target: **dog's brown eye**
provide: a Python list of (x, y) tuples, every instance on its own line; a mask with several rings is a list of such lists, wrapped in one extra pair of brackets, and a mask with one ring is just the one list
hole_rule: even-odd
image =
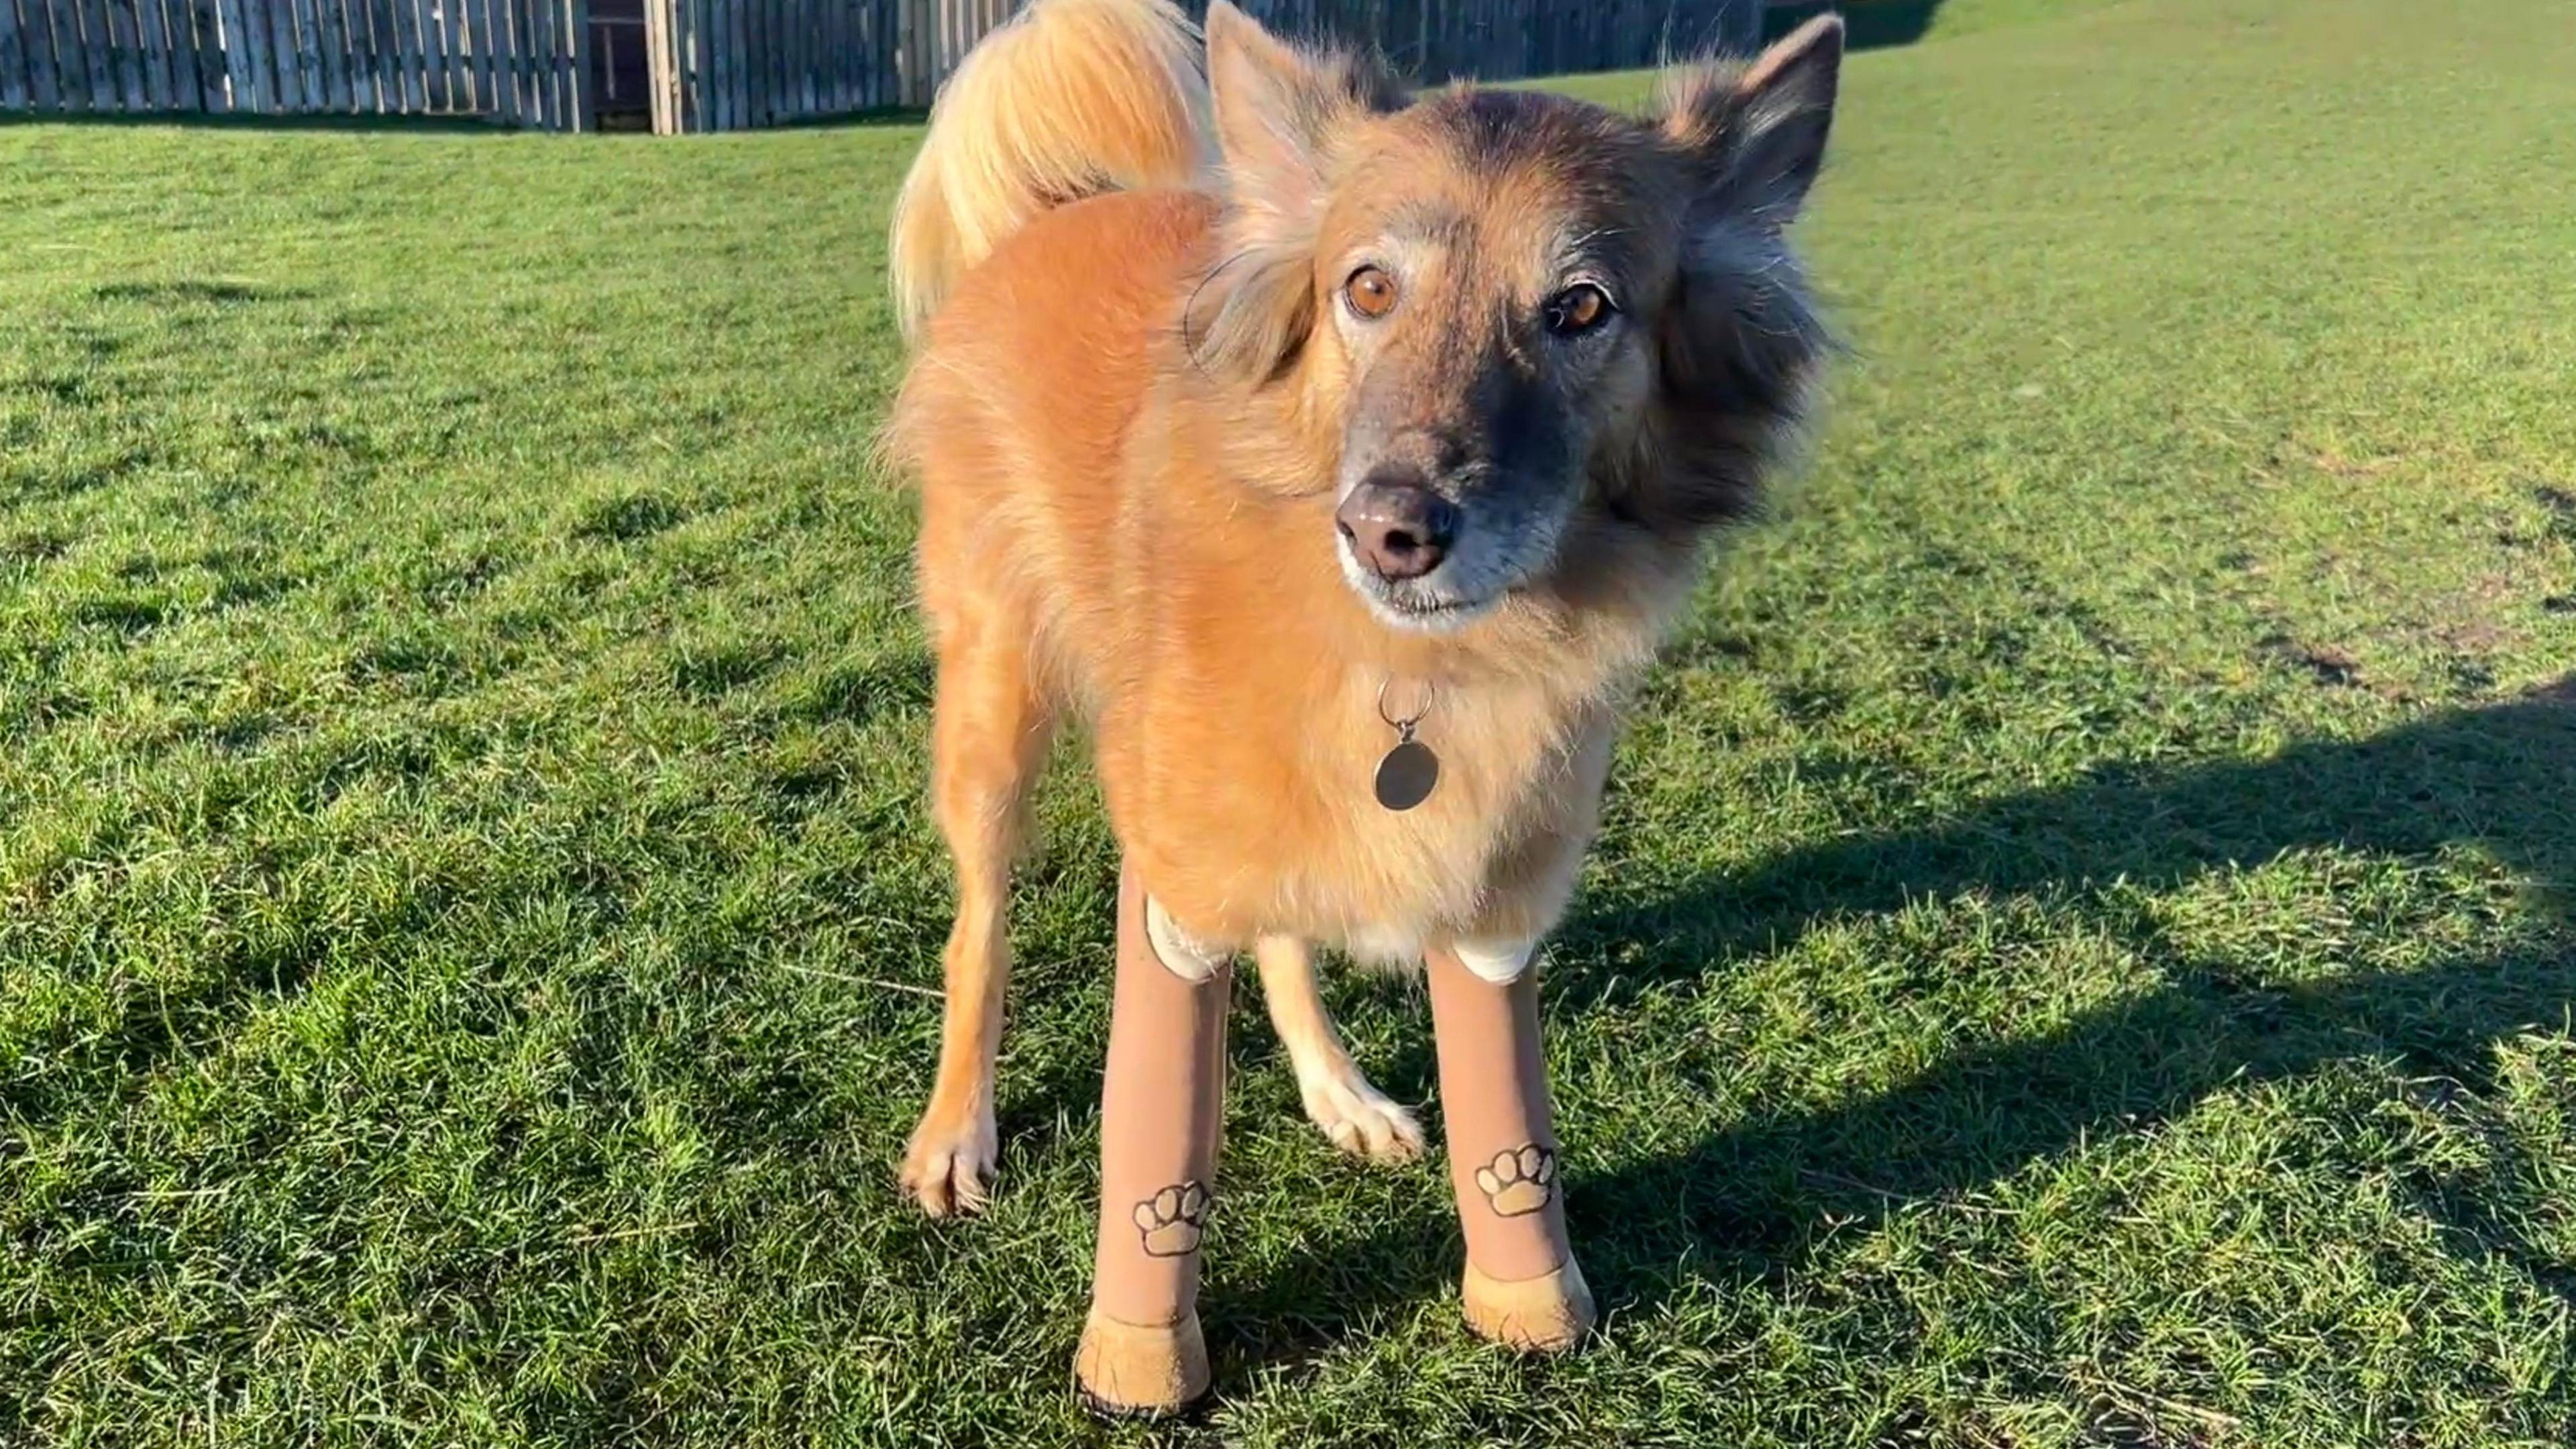
[(1347, 303), (1357, 316), (1372, 320), (1384, 317), (1394, 308), (1398, 294), (1394, 280), (1380, 268), (1369, 266), (1356, 270), (1345, 283), (1344, 292)]
[(1578, 335), (1595, 329), (1615, 313), (1615, 308), (1606, 293), (1594, 284), (1584, 283), (1570, 287), (1550, 298), (1545, 307), (1546, 323), (1550, 331), (1562, 336)]

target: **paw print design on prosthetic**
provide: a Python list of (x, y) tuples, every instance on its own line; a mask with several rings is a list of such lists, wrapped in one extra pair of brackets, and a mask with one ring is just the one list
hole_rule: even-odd
[(1151, 1198), (1137, 1203), (1131, 1216), (1142, 1236), (1143, 1250), (1150, 1256), (1165, 1258), (1183, 1256), (1196, 1250), (1200, 1245), (1211, 1195), (1201, 1182), (1193, 1180), (1163, 1188)]
[(1533, 1142), (1502, 1151), (1475, 1173), (1475, 1181), (1497, 1216), (1516, 1217), (1541, 1211), (1552, 1201), (1556, 1170), (1556, 1151)]

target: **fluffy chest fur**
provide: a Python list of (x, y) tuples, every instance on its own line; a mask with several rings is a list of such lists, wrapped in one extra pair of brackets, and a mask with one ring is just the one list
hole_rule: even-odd
[[(1130, 627), (1075, 643), (1092, 657), (1101, 780), (1120, 836), (1168, 910), (1212, 944), (1242, 945), (1263, 934), (1293, 935), (1391, 959), (1416, 953), (1423, 941), (1526, 915), (1542, 917), (1590, 828), (1618, 693), (1645, 661), (1688, 576), (1682, 561), (1640, 569), (1624, 588), (1582, 598), (1533, 592), (1459, 634), (1433, 637), (1391, 631), (1351, 597), (1333, 558), (1328, 496), (1248, 488), (1227, 470), (1240, 425), (1170, 391), (1139, 413), (1121, 522), (1108, 543), (1117, 558), (1118, 614)], [(1438, 786), (1413, 810), (1391, 811), (1375, 798), (1374, 772), (1401, 735), (1388, 721), (1420, 710), (1417, 738), (1440, 758)]]

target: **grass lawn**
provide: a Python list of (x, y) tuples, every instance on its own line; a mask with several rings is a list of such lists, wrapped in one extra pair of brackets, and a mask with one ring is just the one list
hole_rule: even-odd
[[(2576, 573), (2576, 35), (2559, 0), (2130, 0), (1855, 56), (1836, 156), (1806, 235), (1855, 348), (1813, 466), (1733, 548), (1641, 702), (1597, 853), (1546, 978), (1575, 1234), (1609, 1317), (1589, 1353), (1530, 1364), (1476, 1346), (1455, 1320), (1456, 1237), (1443, 1167), (1361, 1168), (1304, 1125), (1275, 1042), (1245, 1001), (1206, 1307), (1222, 1400), (1180, 1439), (1263, 1445), (2565, 1446), (2576, 1429)], [(910, 505), (867, 462), (899, 354), (880, 295), (882, 212), (916, 132), (888, 125), (684, 141), (24, 123), (0, 126), (0, 1445), (1146, 1443), (1079, 1416), (1067, 1369), (1086, 1291), (1114, 860), (1087, 782), (1061, 772), (1018, 904), (1015, 1022), (1002, 1065), (1003, 1191), (986, 1220), (932, 1226), (897, 1200), (890, 1171), (926, 1086), (949, 887), (923, 803), (929, 662), (906, 600)], [(1428, 1010), (1416, 984), (1354, 976), (1333, 988), (1363, 1063), (1400, 1098), (1429, 1096)]]

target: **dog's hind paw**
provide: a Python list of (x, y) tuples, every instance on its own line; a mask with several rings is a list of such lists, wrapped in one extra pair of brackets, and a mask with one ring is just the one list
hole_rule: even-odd
[(1423, 1156), (1426, 1138), (1413, 1114), (1384, 1095), (1354, 1068), (1341, 1074), (1300, 1077), (1300, 1092), (1306, 1114), (1339, 1149), (1376, 1162), (1393, 1163), (1411, 1161)]
[(989, 1116), (965, 1123), (935, 1122), (926, 1115), (911, 1137), (899, 1175), (900, 1187), (931, 1217), (978, 1213), (988, 1204), (997, 1158), (997, 1132)]

